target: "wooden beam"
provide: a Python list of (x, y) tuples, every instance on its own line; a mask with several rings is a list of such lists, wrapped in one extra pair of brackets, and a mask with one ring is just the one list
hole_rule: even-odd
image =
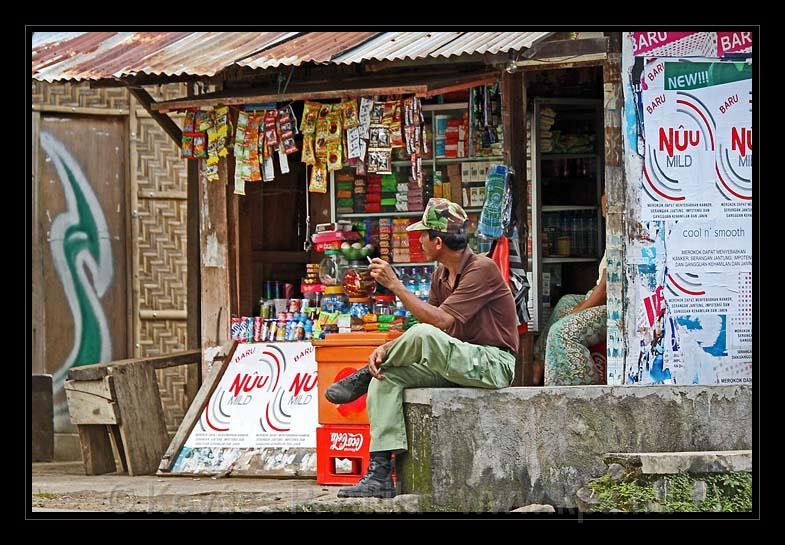
[[(218, 163), (219, 181), (210, 182), (200, 170), (199, 176), (200, 206), (199, 218), (200, 222), (200, 251), (201, 305), (200, 312), (201, 336), (201, 348), (204, 355), (209, 350), (222, 345), (229, 337), (231, 310), (231, 274), (230, 268), (227, 211), (227, 201), (228, 163), (234, 161), (222, 161)], [(202, 376), (207, 375), (206, 361), (203, 357), (202, 368)]]
[(141, 320), (185, 320), (188, 318), (188, 314), (186, 310), (175, 310), (168, 309), (164, 310), (139, 310), (139, 316)]
[(75, 367), (68, 370), (68, 379), (73, 380), (98, 380), (109, 374), (109, 368), (113, 367), (122, 366), (131, 363), (138, 363), (149, 365), (155, 369), (159, 369), (194, 363), (200, 360), (201, 354), (201, 350), (191, 350), (180, 352), (167, 355), (141, 358), (135, 358)]
[(157, 111), (154, 107), (157, 104), (151, 95), (145, 90), (141, 88), (129, 87), (129, 92), (141, 103), (144, 108), (170, 137), (174, 140), (179, 148), (182, 142), (182, 133), (179, 127), (167, 116)]
[(36, 104), (32, 106), (32, 110), (37, 112), (58, 113), (69, 113), (87, 115), (99, 115), (120, 116), (129, 114), (129, 109), (123, 109), (100, 108), (90, 107), (79, 107)]
[(362, 69), (366, 72), (372, 73), (387, 70), (401, 68), (433, 67), (435, 66), (442, 67), (446, 65), (464, 65), (475, 64), (482, 69), (490, 65), (504, 64), (511, 58), (509, 52), (492, 54), (488, 53), (482, 54), (465, 54), (458, 56), (447, 58), (442, 57), (438, 58), (432, 57), (428, 57), (424, 59), (410, 60), (399, 60), (377, 61), (367, 63), (363, 63)]
[[(252, 254), (254, 262), (277, 263), (309, 263), (308, 253), (304, 251), (277, 251), (253, 250)], [(312, 216), (319, 212), (312, 208)], [(318, 221), (323, 222), (329, 221), (329, 217), (323, 221), (322, 218)], [(312, 225), (318, 223), (312, 219)]]
[(596, 54), (574, 57), (561, 57), (546, 59), (519, 61), (515, 65), (522, 70), (559, 70), (597, 66), (601, 66), (607, 61), (607, 54)]
[[(188, 315), (192, 317), (187, 323), (187, 348), (192, 349), (201, 349), (200, 322), (200, 252), (199, 209), (199, 186), (198, 161), (190, 159), (187, 163), (187, 186), (186, 190), (187, 196), (187, 301), (186, 308)], [(187, 93), (189, 97), (194, 95), (193, 85), (188, 84)], [(189, 394), (189, 400), (196, 394), (196, 389), (192, 389), (193, 396)], [(188, 390), (193, 388), (189, 379)], [(201, 364), (198, 370), (201, 371)]]
[(227, 367), (233, 356), (237, 346), (236, 342), (232, 341), (228, 350), (224, 347), (221, 354), (212, 361), (208, 362), (207, 372), (202, 374), (205, 378), (201, 386), (182, 421), (178, 430), (161, 459), (158, 472), (170, 472), (176, 461), (176, 457), (187, 440), (200, 417), (203, 410), (219, 383)]
[(499, 73), (465, 81), (459, 83), (436, 85), (432, 86), (428, 84), (429, 90), (420, 96), (429, 97), (479, 86), (496, 82), (499, 78)]
[(538, 43), (531, 48), (521, 53), (520, 59), (541, 59), (557, 57), (573, 57), (592, 54), (606, 54), (608, 51), (608, 37), (599, 37), (571, 40), (566, 40), (546, 41)]
[(214, 96), (210, 98), (187, 99), (178, 99), (154, 104), (153, 108), (158, 111), (168, 111), (178, 109), (193, 108), (214, 106), (219, 104), (226, 105), (239, 105), (253, 103), (280, 102), (286, 101), (332, 99), (356, 96), (411, 94), (419, 94), (427, 92), (427, 87), (423, 85), (403, 85), (401, 86), (367, 87), (349, 87), (327, 90), (304, 90), (295, 92), (277, 93), (269, 90), (261, 91), (256, 91), (252, 94), (241, 94), (218, 96)]

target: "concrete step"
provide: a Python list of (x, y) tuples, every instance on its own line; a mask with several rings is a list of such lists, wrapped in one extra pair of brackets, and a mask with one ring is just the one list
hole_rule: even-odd
[(604, 456), (606, 464), (618, 463), (630, 471), (634, 471), (646, 475), (658, 475), (688, 473), (709, 473), (752, 472), (752, 450), (731, 450), (727, 451), (660, 452), (638, 453), (609, 453)]

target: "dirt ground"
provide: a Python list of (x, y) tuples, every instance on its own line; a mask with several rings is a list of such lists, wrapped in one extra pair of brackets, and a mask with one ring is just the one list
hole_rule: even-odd
[(359, 499), (343, 499), (336, 497), (340, 486), (320, 486), (312, 479), (239, 478), (185, 477), (131, 476), (115, 473), (96, 476), (86, 476), (81, 462), (32, 464), (31, 481), (31, 508), (37, 513), (43, 510), (73, 510), (85, 512), (169, 512), (173, 513), (194, 512), (373, 512), (416, 511), (418, 496), (407, 495), (385, 500), (369, 498)]

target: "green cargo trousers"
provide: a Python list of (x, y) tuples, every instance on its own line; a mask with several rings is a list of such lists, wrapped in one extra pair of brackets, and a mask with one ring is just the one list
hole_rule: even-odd
[(403, 390), (407, 388), (430, 387), (454, 387), (501, 388), (509, 386), (514, 378), (515, 356), (496, 347), (476, 345), (458, 340), (432, 325), (418, 324), (411, 328), (394, 342), (380, 368), (384, 376), (383, 380), (372, 379), (368, 388), (367, 407), (370, 425), (370, 451), (395, 451), (408, 450), (403, 408)]

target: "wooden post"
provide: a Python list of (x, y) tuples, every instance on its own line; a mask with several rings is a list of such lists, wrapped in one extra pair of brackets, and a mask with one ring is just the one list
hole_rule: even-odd
[(45, 349), (45, 320), (43, 260), (43, 251), (44, 245), (41, 239), (41, 232), (39, 212), (40, 198), (40, 182), (38, 172), (38, 164), (40, 159), (39, 132), (41, 114), (33, 111), (31, 133), (32, 139), (31, 190), (32, 214), (31, 212), (32, 244), (31, 268), (32, 276), (32, 322), (31, 326), (32, 338), (32, 374), (46, 374)]
[(606, 221), (607, 287), (607, 323), (608, 335), (607, 347), (608, 369), (612, 359), (620, 363), (624, 361), (626, 354), (624, 323), (625, 315), (624, 287), (625, 237), (624, 214), (626, 195), (626, 183), (624, 172), (621, 124), (623, 101), (623, 93), (621, 81), (621, 32), (607, 33), (609, 40), (607, 61), (603, 65), (604, 101), (605, 188), (608, 207)]
[(86, 424), (84, 425), (77, 425), (80, 441), (85, 472), (88, 475), (98, 475), (117, 471), (112, 446), (106, 425), (96, 424)]
[(228, 240), (227, 205), (227, 160), (218, 163), (219, 180), (211, 183), (200, 171), (199, 179), (200, 208), (199, 212), (200, 232), (201, 320), (202, 377), (207, 375), (206, 363), (213, 358), (208, 357), (207, 350), (214, 350), (221, 346), (229, 337), (231, 311), (230, 282), (231, 276)]

